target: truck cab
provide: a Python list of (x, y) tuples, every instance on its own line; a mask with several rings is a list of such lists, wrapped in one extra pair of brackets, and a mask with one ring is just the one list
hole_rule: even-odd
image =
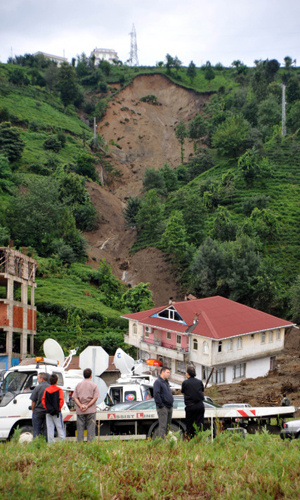
[(21, 428), (21, 433), (31, 434), (32, 430), (32, 420), (31, 401), (30, 397), (34, 388), (36, 387), (38, 374), (45, 371), (49, 376), (54, 372), (58, 377), (57, 385), (63, 389), (65, 402), (63, 408), (64, 411), (68, 411), (72, 403), (72, 394), (77, 384), (83, 377), (79, 374), (76, 376), (69, 377), (64, 369), (57, 366), (57, 362), (53, 362), (42, 362), (38, 361), (36, 364), (28, 365), (20, 365), (10, 368), (5, 374), (1, 385), (0, 394), (0, 440), (5, 440), (11, 437), (17, 427)]

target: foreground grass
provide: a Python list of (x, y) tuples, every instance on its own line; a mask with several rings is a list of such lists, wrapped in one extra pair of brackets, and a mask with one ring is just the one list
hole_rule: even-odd
[(208, 430), (189, 442), (172, 442), (157, 440), (151, 440), (135, 442), (124, 442), (118, 441), (85, 443), (61, 442), (50, 446), (40, 439), (27, 445), (10, 442), (0, 444), (0, 493), (2, 500), (10, 499), (16, 495), (18, 499), (112, 499), (154, 499), (159, 498), (172, 500), (204, 498), (209, 499), (295, 499), (300, 497), (300, 466), (299, 439), (292, 442), (282, 442), (278, 436), (271, 436), (266, 433), (246, 436), (244, 440), (240, 435), (222, 433), (211, 443)]

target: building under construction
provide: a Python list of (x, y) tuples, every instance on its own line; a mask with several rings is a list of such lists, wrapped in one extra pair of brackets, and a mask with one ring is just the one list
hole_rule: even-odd
[(0, 247), (0, 369), (6, 369), (15, 364), (18, 364), (20, 359), (24, 358), (28, 354), (33, 355), (34, 347), (34, 336), (36, 332), (36, 308), (34, 304), (34, 290), (36, 286), (35, 280), (36, 268), (37, 262), (32, 258), (18, 251), (5, 247)]

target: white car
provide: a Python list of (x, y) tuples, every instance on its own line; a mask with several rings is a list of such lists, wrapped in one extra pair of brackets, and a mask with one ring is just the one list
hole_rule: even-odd
[(294, 438), (299, 439), (300, 437), (300, 420), (291, 420), (283, 424), (283, 428), (280, 433), (280, 437), (283, 439), (290, 439)]

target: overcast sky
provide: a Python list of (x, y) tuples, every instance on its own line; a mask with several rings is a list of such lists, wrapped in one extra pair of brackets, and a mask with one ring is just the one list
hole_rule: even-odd
[(276, 59), (282, 63), (285, 56), (290, 56), (300, 64), (300, 0), (192, 0), (15, 0), (0, 0), (0, 62), (6, 62), (9, 56), (41, 51), (56, 55), (64, 56), (69, 60), (84, 52), (89, 56), (94, 47), (115, 49), (123, 63), (130, 57), (130, 33), (134, 23), (137, 37), (138, 56), (140, 65), (154, 65), (159, 61), (165, 60), (166, 53), (176, 56), (187, 66), (192, 59), (197, 67), (209, 60), (213, 64), (220, 62), (228, 67), (234, 60), (239, 59), (250, 67), (255, 59)]

